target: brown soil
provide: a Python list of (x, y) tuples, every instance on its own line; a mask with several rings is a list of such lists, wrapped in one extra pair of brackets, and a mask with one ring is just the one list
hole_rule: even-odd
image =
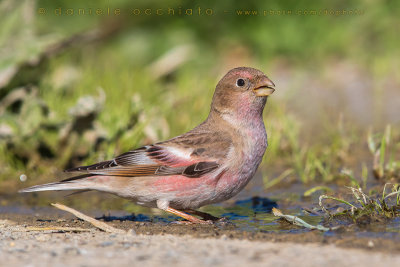
[[(389, 240), (379, 239), (370, 239), (350, 237), (329, 238), (316, 231), (301, 234), (290, 234), (250, 233), (238, 231), (230, 224), (219, 226), (214, 225), (198, 226), (177, 225), (123, 221), (114, 221), (109, 223), (116, 227), (131, 230), (124, 234), (110, 234), (95, 229), (86, 223), (66, 215), (27, 215), (1, 214), (0, 225), (0, 253), (1, 263), (10, 266), (130, 266), (134, 265), (147, 266), (294, 266), (299, 267), (308, 266), (396, 266), (400, 265), (399, 246)], [(89, 232), (37, 231), (28, 231), (27, 226), (55, 226), (89, 228)], [(344, 246), (354, 248), (341, 248), (334, 245)]]
[[(343, 228), (336, 230), (334, 235), (325, 234), (318, 231), (308, 231), (292, 233), (290, 231), (278, 232), (268, 232), (262, 231), (250, 232), (238, 230), (233, 223), (227, 222), (217, 223), (213, 225), (188, 225), (169, 223), (136, 222), (129, 220), (117, 220), (106, 222), (115, 227), (129, 231), (130, 230), (137, 234), (150, 235), (163, 235), (188, 236), (195, 238), (221, 238), (257, 241), (280, 242), (312, 243), (323, 244), (332, 244), (340, 247), (351, 248), (356, 248), (383, 252), (388, 253), (396, 253), (400, 252), (400, 241), (398, 236), (389, 238), (364, 237), (355, 233), (352, 227)], [(47, 212), (38, 212), (33, 215), (6, 213), (0, 214), (0, 220), (12, 221), (16, 225), (23, 227), (33, 226), (38, 227), (49, 227), (53, 226), (64, 227), (77, 227), (89, 229), (93, 229), (92, 225), (86, 222), (76, 218), (69, 214), (64, 213), (57, 210), (51, 214)], [(291, 226), (286, 222), (282, 222), (282, 229), (299, 229), (295, 226)]]

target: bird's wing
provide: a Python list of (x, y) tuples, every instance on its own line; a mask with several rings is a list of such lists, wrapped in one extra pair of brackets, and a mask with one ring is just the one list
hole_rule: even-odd
[(201, 134), (193, 139), (183, 136), (178, 137), (164, 142), (142, 147), (122, 154), (111, 160), (105, 161), (91, 165), (78, 167), (66, 170), (66, 172), (79, 172), (104, 175), (137, 177), (138, 176), (152, 176), (159, 175), (163, 176), (174, 175), (181, 175), (196, 178), (214, 170), (220, 166), (221, 159), (228, 153), (230, 143), (226, 140), (218, 140), (214, 137), (208, 138)]

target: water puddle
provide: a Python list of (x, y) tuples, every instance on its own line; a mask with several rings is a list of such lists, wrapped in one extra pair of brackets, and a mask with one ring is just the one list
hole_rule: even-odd
[[(275, 192), (269, 193), (274, 199), (259, 197), (247, 197), (243, 199), (204, 207), (200, 210), (218, 217), (225, 217), (231, 224), (230, 231), (252, 233), (284, 234), (289, 235), (316, 233), (320, 236), (329, 237), (337, 237), (350, 234), (355, 238), (376, 238), (400, 241), (400, 217), (380, 220), (369, 219), (360, 223), (342, 216), (330, 217), (320, 210), (314, 213), (308, 211), (318, 209), (318, 197), (305, 198), (295, 192), (300, 188), (295, 187), (285, 189), (286, 195), (282, 196), (279, 189)], [(103, 211), (96, 210), (104, 200), (100, 198), (89, 205), (90, 209), (81, 207), (67, 198), (65, 204), (75, 208), (104, 221), (119, 224), (127, 228), (138, 223), (144, 223), (149, 230), (145, 231), (151, 233), (164, 232), (164, 228), (173, 227), (171, 223), (180, 220), (180, 218), (155, 210), (139, 208), (128, 201), (123, 204), (124, 211), (121, 210), (121, 200), (116, 198), (110, 198), (106, 202), (113, 200), (119, 203), (112, 208), (102, 208), (102, 210), (109, 210), (105, 216)], [(57, 222), (59, 218), (75, 218), (49, 206), (37, 205), (31, 203), (37, 203), (40, 196), (40, 203), (49, 203), (57, 201), (65, 202), (58, 195), (50, 200), (44, 199), (47, 195), (28, 195), (23, 197), (19, 197), (17, 202), (10, 201), (10, 197), (0, 196), (0, 219), (7, 219), (9, 214), (23, 215), (21, 222), (31, 217), (31, 222), (41, 223), (48, 222)], [(273, 215), (272, 208), (279, 208), (284, 214), (296, 216), (311, 225), (322, 225), (326, 227), (340, 226), (339, 229), (321, 232), (294, 225)], [(333, 210), (348, 208), (339, 204), (332, 206), (327, 205), (328, 209)], [(89, 195), (81, 198), (88, 201), (96, 195)], [(223, 231), (225, 226), (217, 223), (215, 227)], [(183, 227), (182, 234), (192, 230)]]

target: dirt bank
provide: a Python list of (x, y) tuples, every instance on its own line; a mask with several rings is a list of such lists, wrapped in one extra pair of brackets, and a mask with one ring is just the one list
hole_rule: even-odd
[[(127, 234), (110, 234), (94, 229), (92, 225), (56, 210), (53, 214), (39, 212), (33, 215), (10, 213), (0, 213), (0, 258), (10, 266), (57, 266), (68, 265), (103, 266), (111, 264), (123, 266), (137, 262), (149, 266), (164, 264), (178, 266), (182, 266), (190, 264), (206, 266), (212, 265), (225, 266), (238, 266), (248, 264), (263, 266), (273, 265), (322, 266), (384, 266), (384, 264), (400, 264), (400, 243), (398, 238), (379, 238), (357, 234), (348, 229), (343, 229), (333, 235), (326, 234), (316, 231), (305, 231), (294, 234), (289, 231), (276, 233), (259, 231), (255, 232), (240, 231), (231, 223), (222, 223), (214, 225), (179, 225), (168, 223), (137, 222), (130, 220), (119, 220), (115, 218), (107, 223), (117, 228), (127, 230)], [(81, 229), (74, 232), (56, 231), (34, 231), (31, 227), (72, 227)], [(290, 229), (291, 226), (283, 224), (282, 228)]]
[[(143, 266), (239, 266), (289, 266), (293, 265), (300, 266), (396, 266), (400, 264), (400, 256), (394, 253), (374, 252), (372, 247), (369, 251), (357, 249), (344, 249), (331, 244), (314, 243), (310, 244), (301, 244), (290, 242), (253, 241), (242, 239), (232, 239), (224, 234), (216, 238), (199, 238), (188, 235), (182, 236), (168, 234), (162, 235), (138, 234), (131, 230), (126, 234), (110, 234), (92, 229), (86, 232), (27, 231), (26, 226), (29, 224), (20, 225), (15, 222), (1, 219), (0, 224), (1, 237), (0, 242), (0, 259), (9, 266), (131, 266), (136, 264)], [(77, 226), (69, 221), (62, 224), (70, 226)]]

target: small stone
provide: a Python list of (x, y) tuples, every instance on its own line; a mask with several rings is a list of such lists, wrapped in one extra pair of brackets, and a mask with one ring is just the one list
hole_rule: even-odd
[(144, 261), (150, 259), (150, 256), (148, 255), (140, 255), (136, 257), (136, 260), (139, 261)]
[(124, 248), (128, 248), (132, 247), (132, 243), (124, 242), (123, 245)]
[(136, 236), (136, 233), (133, 229), (129, 229), (127, 233), (128, 236)]
[(27, 180), (27, 176), (25, 174), (21, 174), (19, 178), (21, 182), (25, 182)]
[(342, 207), (339, 207), (336, 209), (336, 213), (341, 213), (345, 211), (346, 210)]
[(106, 242), (102, 242), (100, 245), (100, 246), (105, 247), (110, 246), (114, 244), (114, 242), (110, 241), (104, 241)]
[(87, 255), (88, 253), (88, 251), (84, 249), (79, 249), (79, 251), (80, 253), (78, 254), (83, 255)]
[(49, 237), (45, 235), (38, 235), (37, 237), (36, 235), (36, 240), (42, 242), (48, 241), (49, 239)]
[(80, 255), (80, 250), (76, 247), (68, 247), (64, 248), (64, 253), (68, 254), (69, 255)]

